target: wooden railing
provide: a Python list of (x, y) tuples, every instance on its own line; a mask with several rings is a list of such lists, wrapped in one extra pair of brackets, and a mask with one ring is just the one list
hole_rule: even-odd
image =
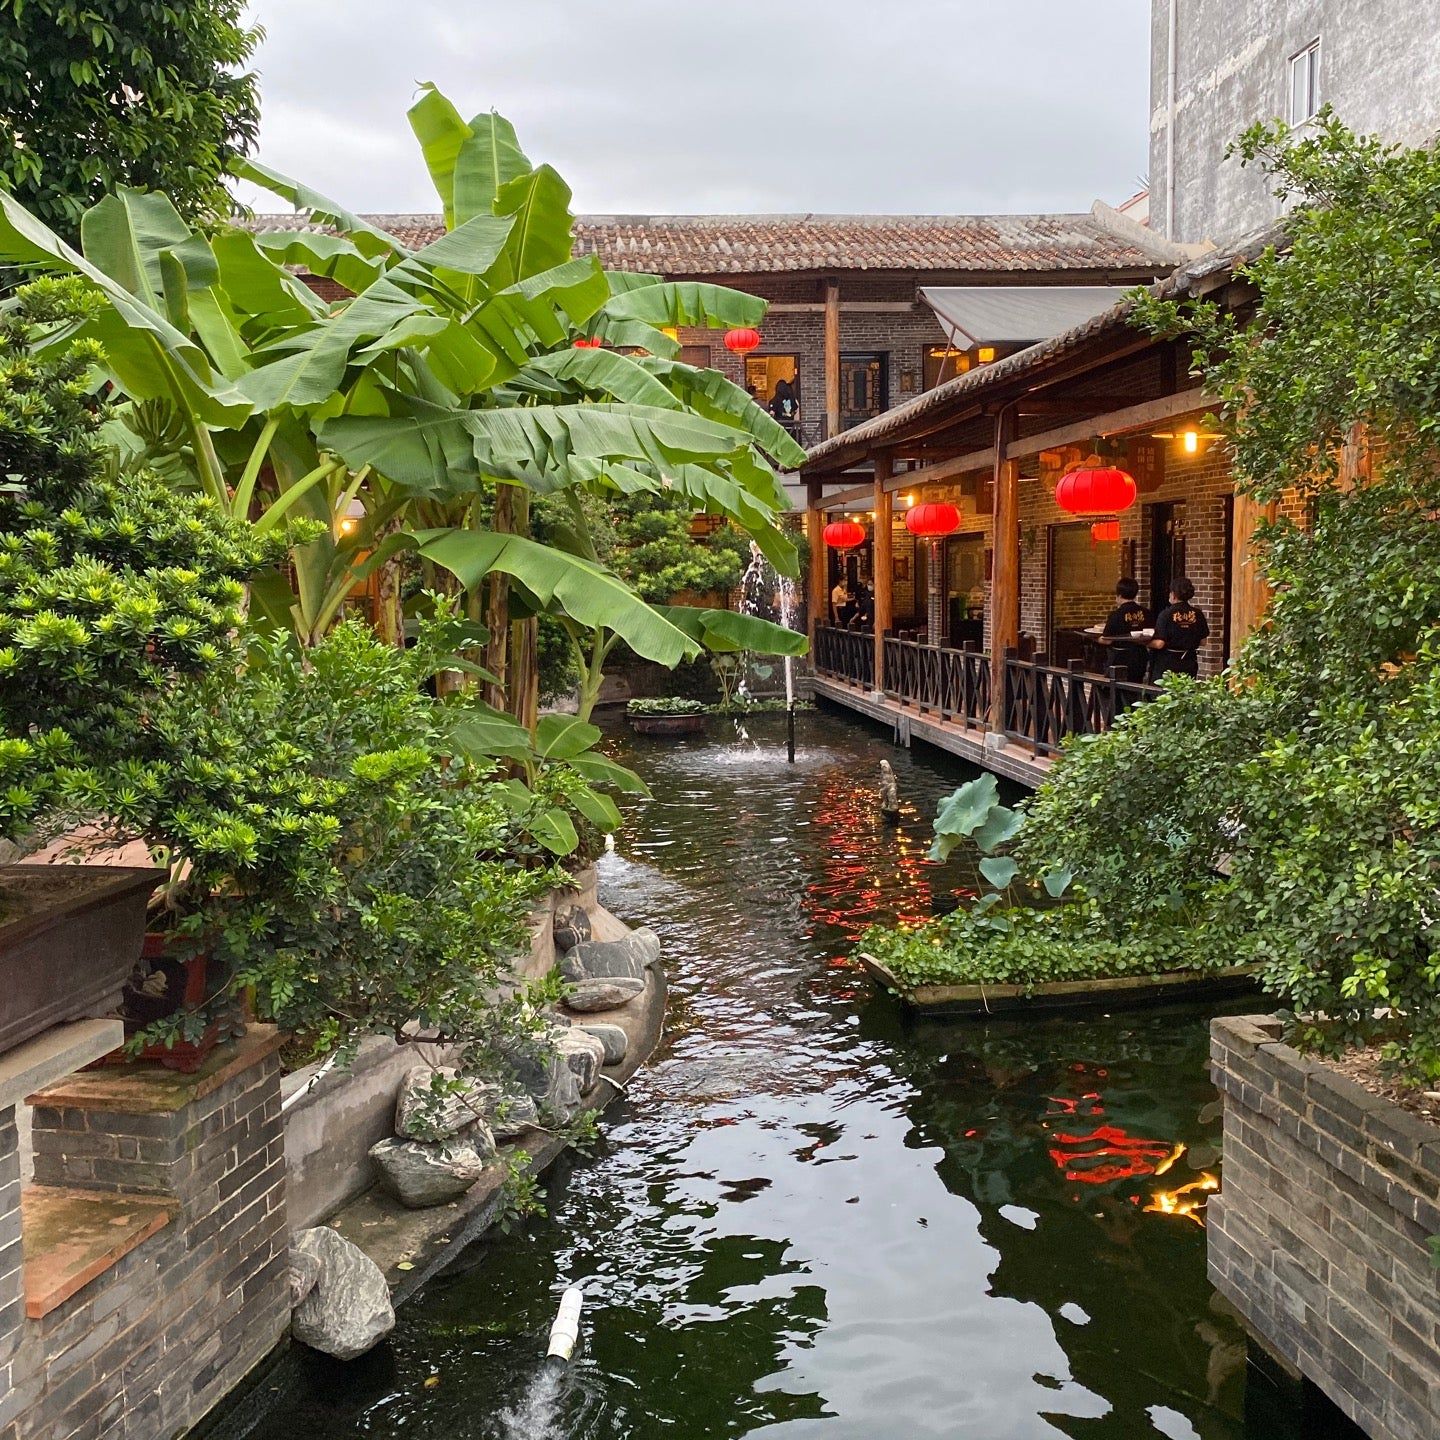
[(885, 691), (905, 704), (912, 703), (922, 712), (933, 712), (945, 719), (982, 727), (987, 726), (990, 704), (990, 658), (981, 652), (924, 645), (918, 642), (887, 638), (885, 642)]
[(1103, 676), (1085, 669), (1082, 661), (1072, 661), (1066, 667), (1051, 666), (1043, 653), (1031, 661), (1022, 661), (1013, 647), (1005, 653), (1004, 729), (1008, 738), (1030, 746), (1036, 755), (1053, 755), (1067, 736), (1100, 733), (1110, 728), (1116, 717), (1135, 704), (1159, 694), (1158, 687), (1128, 679), (1116, 668)]
[(814, 661), (816, 672), (868, 688), (873, 688), (874, 674), (874, 638), (870, 633), (818, 626), (815, 634)]
[[(1154, 685), (1132, 681), (1115, 669), (1105, 676), (1085, 669), (1082, 661), (1053, 667), (1044, 653), (1028, 662), (1014, 648), (1005, 651), (1004, 733), (1039, 757), (1054, 755), (1068, 736), (1100, 733), (1109, 729), (1115, 718), (1134, 705), (1160, 693)], [(991, 726), (991, 676), (989, 656), (981, 652), (938, 647), (887, 637), (884, 644), (884, 691), (902, 706), (983, 730)], [(815, 632), (815, 668), (819, 674), (873, 689), (874, 641), (870, 633), (821, 627)]]

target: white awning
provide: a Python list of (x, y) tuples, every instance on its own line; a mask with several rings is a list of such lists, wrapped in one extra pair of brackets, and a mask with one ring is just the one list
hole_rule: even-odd
[(1133, 287), (1088, 286), (1034, 286), (976, 287), (921, 287), (919, 296), (932, 308), (954, 347), (965, 350), (980, 345), (1031, 344), (1057, 336), (1099, 315), (1120, 301)]

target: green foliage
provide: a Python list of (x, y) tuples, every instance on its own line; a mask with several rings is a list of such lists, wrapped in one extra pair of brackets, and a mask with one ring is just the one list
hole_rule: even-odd
[(727, 595), (738, 583), (749, 560), (749, 540), (739, 531), (727, 525), (697, 537), (690, 534), (696, 504), (682, 496), (667, 492), (625, 497), (615, 504), (613, 513), (614, 549), (612, 564), (645, 600), (666, 605), (687, 591), (694, 596)]
[(1021, 815), (1000, 802), (996, 777), (988, 772), (958, 788), (940, 804), (934, 824), (935, 839), (929, 853), (930, 860), (944, 862), (962, 841), (969, 840), (987, 856), (1016, 836), (1021, 826)]
[(319, 1052), (350, 1048), (368, 1032), (398, 1035), (411, 1026), (467, 1040), (514, 1023), (523, 1001), (499, 999), (507, 957), (526, 946), (526, 906), (556, 880), (544, 859), (529, 859), (511, 808), (484, 768), (453, 754), (450, 706), (423, 693), (423, 681), (450, 662), (443, 628), (424, 627), (414, 648), (398, 651), (351, 621), (306, 652), (280, 635), (258, 643), (239, 675), (217, 673), (156, 699), (149, 723), (162, 759), (122, 762), (108, 776), (109, 807), (117, 832), (144, 835), (173, 866), (166, 900), (181, 949), (206, 950), (243, 986), (254, 986), (260, 1013), (313, 1040)]
[(232, 201), (222, 181), (233, 158), (251, 148), (258, 129), (259, 93), (255, 75), (240, 72), (260, 42), (261, 30), (245, 25), (242, 0), (147, 0), (79, 6), (64, 0), (0, 0), (0, 183), (42, 220), (73, 238), (84, 210), (120, 183), (166, 192), (186, 216), (212, 220), (227, 215)]
[(175, 497), (155, 474), (142, 469), (119, 480), (108, 473), (98, 433), (105, 413), (91, 398), (90, 370), (101, 358), (93, 342), (70, 342), (35, 352), (39, 337), (66, 334), (93, 309), (74, 283), (46, 281), (23, 288), (0, 320), (0, 609), (0, 836), (16, 839), (39, 821), (62, 827), (103, 802), (90, 769), (149, 750), (146, 710), (179, 680), (233, 671), (240, 655), (234, 635), (241, 618), (245, 579), (281, 552), (240, 524), (226, 520), (207, 499)]
[(633, 698), (627, 703), (626, 714), (644, 716), (697, 715), (710, 713), (713, 707), (699, 700), (679, 697)]

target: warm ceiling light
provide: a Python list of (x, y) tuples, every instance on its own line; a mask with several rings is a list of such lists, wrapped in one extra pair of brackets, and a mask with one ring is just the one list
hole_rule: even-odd
[(995, 348), (990, 346), (983, 346), (978, 349), (978, 359), (981, 364), (990, 363), (994, 361), (996, 353)]
[(915, 503), (915, 495), (904, 495), (904, 503), (907, 508), (913, 507)]

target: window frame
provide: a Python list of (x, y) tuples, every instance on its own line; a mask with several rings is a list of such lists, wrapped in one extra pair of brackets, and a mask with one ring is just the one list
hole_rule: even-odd
[[(1312, 121), (1322, 108), (1321, 89), (1322, 36), (1318, 36), (1291, 54), (1287, 62), (1287, 95), (1286, 120), (1292, 129), (1299, 129)], [(1306, 114), (1297, 118), (1298, 79), (1303, 72), (1309, 89), (1308, 100), (1310, 108)]]

